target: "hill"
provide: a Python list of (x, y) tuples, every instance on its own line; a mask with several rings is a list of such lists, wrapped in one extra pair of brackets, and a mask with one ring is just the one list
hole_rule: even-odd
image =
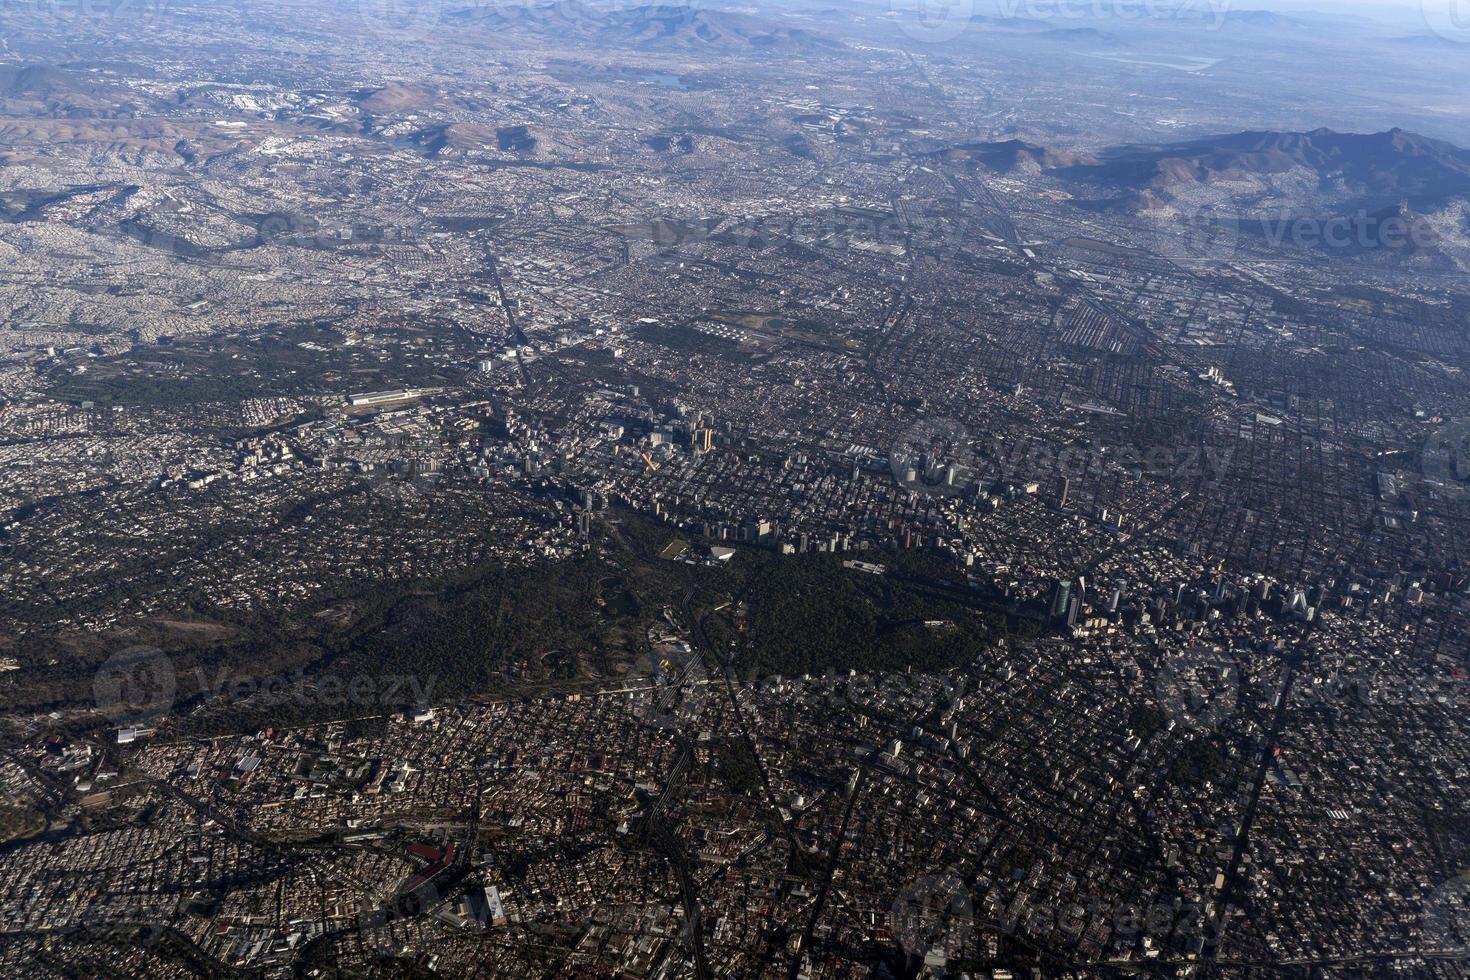
[(477, 7), (445, 14), (451, 24), (493, 32), (501, 37), (519, 35), (540, 40), (554, 39), (561, 42), (641, 50), (689, 51), (838, 50), (844, 47), (840, 42), (808, 30), (744, 14), (685, 6), (651, 5), (625, 9), (550, 4), (526, 7)]
[(1167, 194), (1183, 185), (1216, 183), (1251, 177), (1268, 177), (1302, 169), (1315, 175), (1320, 182), (1340, 189), (1340, 196), (1385, 202), (1403, 199), (1415, 205), (1436, 206), (1454, 197), (1470, 195), (1470, 153), (1453, 145), (1397, 129), (1374, 134), (1349, 134), (1320, 129), (1305, 133), (1246, 132), (1160, 146), (1127, 146), (1108, 151), (1098, 163), (1070, 168), (1065, 176), (1112, 186), (1130, 194)]

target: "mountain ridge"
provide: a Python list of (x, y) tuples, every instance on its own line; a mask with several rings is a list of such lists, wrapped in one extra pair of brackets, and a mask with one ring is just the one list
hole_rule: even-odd
[(847, 47), (838, 40), (807, 29), (741, 13), (677, 4), (652, 4), (629, 8), (569, 7), (560, 3), (518, 8), (512, 13), (496, 7), (472, 7), (446, 13), (445, 20), (464, 27), (543, 37), (550, 34), (566, 42), (619, 45), (644, 50), (688, 51), (693, 50), (842, 50)]
[(1470, 196), (1470, 152), (1453, 144), (1396, 128), (1377, 133), (1342, 133), (1325, 128), (1308, 131), (1245, 131), (1165, 144), (1128, 144), (1109, 148), (1090, 156), (1017, 140), (957, 144), (948, 148), (1002, 173), (1021, 167), (1036, 167), (1068, 181), (1106, 186), (1126, 196), (1166, 199), (1184, 186), (1216, 184), (1239, 179), (1269, 177), (1301, 168), (1316, 174), (1320, 182), (1339, 184), (1348, 196), (1387, 203), (1399, 198), (1415, 206), (1438, 205), (1453, 197)]

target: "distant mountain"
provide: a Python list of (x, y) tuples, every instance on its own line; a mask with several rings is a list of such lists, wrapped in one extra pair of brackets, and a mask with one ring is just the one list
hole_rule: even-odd
[(132, 90), (124, 88), (104, 78), (44, 65), (0, 65), (0, 102), (38, 103), (57, 114), (68, 112), (90, 115), (105, 115), (126, 114), (130, 108), (151, 100)]
[(1179, 26), (1191, 29), (1201, 21), (1216, 29), (1298, 31), (1309, 29), (1312, 25), (1305, 20), (1265, 10), (1226, 10), (1218, 4), (1182, 4), (1166, 18), (1159, 18), (1156, 8), (1146, 3), (1114, 3), (1104, 7), (1092, 6), (1090, 14), (1085, 3), (1066, 10), (1066, 16), (1050, 19), (1012, 15), (975, 13), (969, 19), (970, 25), (993, 31), (1028, 32), (1051, 38), (1084, 37), (1086, 31), (1109, 39), (1114, 36), (1100, 28), (1110, 23), (1124, 22), (1154, 26)]
[(0, 98), (39, 98), (77, 91), (81, 80), (70, 73), (52, 67), (32, 65), (28, 66), (10, 66), (0, 67)]
[(1120, 4), (1095, 9), (1094, 19), (1105, 20), (1121, 19), (1134, 23), (1154, 25), (1176, 25), (1189, 27), (1198, 22), (1204, 22), (1215, 28), (1250, 30), (1298, 31), (1308, 29), (1311, 25), (1305, 20), (1271, 11), (1255, 9), (1226, 10), (1224, 4), (1182, 4), (1171, 10), (1167, 18), (1159, 18), (1156, 7), (1146, 3)]
[[(1224, 22), (1226, 26), (1245, 26), (1266, 29), (1281, 29), (1302, 30), (1310, 26), (1306, 21), (1268, 10), (1232, 10), (1224, 13)], [(1199, 13), (1202, 18), (1209, 19), (1213, 16), (1207, 8)]]
[(1068, 42), (1084, 42), (1109, 46), (1114, 46), (1121, 43), (1117, 35), (1094, 28), (1088, 27), (1075, 27), (1073, 28), (1058, 28), (1040, 32), (1037, 36), (1045, 39)]
[(1460, 49), (1460, 43), (1445, 36), (1431, 33), (1394, 36), (1386, 39), (1384, 43), (1403, 49), (1417, 49), (1447, 51)]
[(519, 34), (535, 38), (645, 50), (839, 50), (845, 46), (836, 40), (808, 30), (742, 14), (686, 6), (652, 5), (623, 9), (614, 6), (549, 4), (541, 6), (491, 5), (448, 12), (445, 20), (467, 28), (492, 31), (502, 36)]
[[(1375, 134), (1350, 134), (1321, 129), (1306, 133), (1244, 132), (1164, 145), (1126, 145), (1089, 157), (1022, 140), (927, 145), (916, 151), (952, 163), (979, 165), (996, 172), (1041, 175), (1066, 187), (1078, 208), (1149, 216), (1156, 220), (1198, 213), (1205, 202), (1218, 221), (1264, 243), (1317, 250), (1343, 256), (1375, 256), (1455, 267), (1470, 256), (1470, 228), (1463, 217), (1470, 212), (1470, 152), (1448, 143), (1397, 129)], [(1266, 209), (1258, 205), (1263, 196), (1272, 202)]]
[(1437, 205), (1453, 197), (1470, 195), (1470, 153), (1453, 145), (1397, 129), (1375, 134), (1349, 134), (1320, 129), (1308, 133), (1248, 132), (1159, 146), (1125, 146), (1106, 152), (1099, 162), (1067, 168), (1064, 177), (1112, 186), (1125, 193), (1166, 196), (1183, 185), (1215, 183), (1303, 170), (1314, 173), (1322, 184), (1341, 189), (1341, 196), (1384, 202), (1401, 199), (1416, 205)]
[(1035, 18), (1015, 16), (999, 16), (980, 14), (971, 15), (969, 23), (982, 27), (999, 30), (1027, 31), (1042, 32), (1052, 28), (1051, 22)]

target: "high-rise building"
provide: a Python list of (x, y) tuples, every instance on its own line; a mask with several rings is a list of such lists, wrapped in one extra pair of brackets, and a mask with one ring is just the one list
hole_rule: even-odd
[(1051, 616), (1056, 617), (1063, 615), (1067, 611), (1072, 595), (1072, 582), (1065, 580), (1059, 580), (1056, 584), (1054, 595), (1051, 607)]

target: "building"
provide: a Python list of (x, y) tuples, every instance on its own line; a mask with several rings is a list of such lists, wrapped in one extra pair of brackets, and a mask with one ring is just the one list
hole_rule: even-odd
[(349, 405), (353, 407), (374, 407), (415, 400), (426, 396), (432, 392), (428, 389), (408, 388), (373, 392), (368, 392), (353, 394), (348, 396)]

